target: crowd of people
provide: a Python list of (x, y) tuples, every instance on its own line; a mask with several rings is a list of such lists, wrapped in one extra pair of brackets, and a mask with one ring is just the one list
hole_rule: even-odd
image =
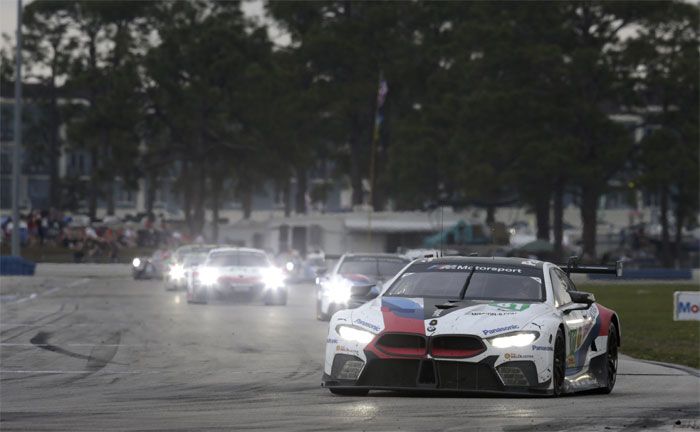
[[(153, 214), (142, 214), (135, 217), (128, 216), (124, 218), (108, 217), (102, 220), (92, 221), (86, 216), (72, 216), (56, 210), (33, 210), (26, 214), (21, 214), (19, 222), (19, 238), (22, 247), (56, 247), (69, 249), (72, 253), (75, 262), (92, 261), (108, 261), (115, 262), (119, 260), (120, 249), (141, 247), (154, 248), (164, 248), (175, 247), (181, 244), (188, 243), (192, 240), (177, 230), (171, 229), (163, 214), (157, 216)], [(1, 234), (0, 242), (10, 244), (12, 236), (14, 222), (11, 217), (3, 217), (0, 221)]]

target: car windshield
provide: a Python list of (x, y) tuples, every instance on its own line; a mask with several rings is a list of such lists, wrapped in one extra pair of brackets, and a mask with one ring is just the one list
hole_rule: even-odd
[(207, 254), (205, 253), (191, 253), (186, 255), (185, 255), (183, 263), (184, 266), (193, 266), (201, 264), (206, 260)]
[[(465, 292), (464, 299), (503, 300), (531, 301), (535, 302), (544, 301), (545, 297), (543, 283), (542, 270), (538, 268), (494, 265), (490, 266), (477, 265)], [(442, 264), (415, 264), (399, 277), (384, 295), (391, 296), (414, 297), (428, 297), (452, 299), (459, 299), (473, 266), (469, 264), (464, 265)]]
[(342, 275), (347, 275), (356, 274), (376, 276), (387, 278), (393, 276), (405, 266), (409, 261), (397, 258), (381, 258), (369, 257), (363, 258), (359, 257), (344, 260), (339, 269), (338, 273)]
[(251, 252), (236, 252), (234, 253), (221, 253), (213, 255), (209, 260), (208, 265), (215, 267), (263, 267), (268, 265), (266, 257), (263, 254)]

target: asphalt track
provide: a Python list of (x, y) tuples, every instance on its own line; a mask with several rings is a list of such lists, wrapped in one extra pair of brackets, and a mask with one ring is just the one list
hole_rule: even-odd
[(259, 302), (215, 302), (207, 306), (186, 304), (182, 293), (166, 292), (158, 281), (131, 281), (123, 267), (108, 268), (62, 267), (61, 271), (25, 279), (2, 278), (0, 320), (0, 431), (27, 430), (101, 431), (106, 430), (355, 430), (402, 431), (465, 430), (547, 431), (568, 430), (700, 430), (700, 378), (682, 370), (622, 358), (617, 386), (611, 395), (580, 395), (560, 398), (452, 397), (375, 392), (366, 397), (338, 397), (320, 387), (326, 324), (315, 320), (313, 291), (310, 285), (293, 286), (287, 307), (265, 307)]

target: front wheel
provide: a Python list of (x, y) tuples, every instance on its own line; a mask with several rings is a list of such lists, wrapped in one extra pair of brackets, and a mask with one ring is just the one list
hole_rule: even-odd
[(366, 396), (369, 392), (369, 390), (363, 389), (345, 389), (329, 387), (329, 391), (333, 394), (343, 396)]
[(606, 384), (595, 391), (601, 394), (607, 394), (611, 393), (615, 385), (618, 365), (618, 345), (617, 334), (615, 325), (612, 322), (609, 326), (607, 344), (605, 368)]
[(555, 341), (553, 357), (553, 396), (556, 397), (561, 396), (563, 392), (565, 378), (566, 358), (565, 341), (563, 333), (560, 328), (558, 329)]

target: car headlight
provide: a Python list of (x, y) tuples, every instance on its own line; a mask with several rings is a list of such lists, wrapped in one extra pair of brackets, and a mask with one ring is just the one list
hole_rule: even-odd
[(264, 283), (267, 288), (276, 288), (283, 287), (285, 282), (285, 278), (283, 273), (279, 269), (275, 268), (269, 268), (262, 271), (262, 279)]
[(140, 267), (141, 263), (141, 262), (140, 258), (134, 258), (132, 261), (132, 265), (137, 268)]
[(169, 274), (172, 279), (180, 279), (184, 278), (185, 274), (185, 271), (183, 266), (179, 264), (175, 264), (171, 266), (169, 270)]
[(360, 343), (365, 344), (369, 343), (376, 336), (372, 333), (355, 327), (345, 325), (341, 325), (336, 328), (336, 330), (340, 337), (346, 340)]
[(212, 285), (216, 284), (219, 277), (219, 272), (217, 269), (210, 267), (205, 267), (200, 269), (199, 274), (199, 281), (204, 285)]
[(351, 283), (346, 280), (342, 279), (343, 280), (334, 280), (327, 283), (325, 287), (328, 294), (329, 298), (332, 303), (345, 303), (350, 300), (352, 287)]
[(288, 272), (292, 272), (294, 270), (295, 266), (293, 262), (290, 261), (286, 263), (285, 267)]
[(521, 347), (529, 345), (533, 342), (539, 337), (539, 333), (535, 332), (518, 332), (496, 337), (489, 339), (491, 345), (496, 348), (500, 348)]

